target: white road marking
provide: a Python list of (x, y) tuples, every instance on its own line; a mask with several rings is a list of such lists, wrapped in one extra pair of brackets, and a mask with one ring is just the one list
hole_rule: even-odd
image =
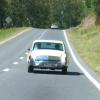
[(25, 58), (23, 57), (18, 58), (21, 60), (22, 60)]
[(16, 65), (19, 63), (17, 62), (12, 63), (15, 65)]
[(28, 55), (28, 52), (27, 52), (24, 54)]
[(5, 72), (11, 71), (9, 70), (11, 69), (7, 68), (2, 70)]
[(65, 30), (63, 30), (64, 35), (66, 40), (66, 42), (70, 51), (71, 55), (73, 59), (77, 65), (85, 75), (94, 85), (100, 92), (100, 83), (90, 75), (90, 74), (79, 62), (74, 54), (72, 49), (68, 40), (68, 37)]

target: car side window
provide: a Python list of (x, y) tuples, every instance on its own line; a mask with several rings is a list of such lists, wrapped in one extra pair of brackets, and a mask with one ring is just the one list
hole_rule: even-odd
[(36, 50), (41, 49), (41, 44), (39, 43), (35, 43), (33, 47), (33, 50)]
[(56, 50), (60, 50), (63, 51), (63, 45), (61, 44), (55, 44), (55, 48)]

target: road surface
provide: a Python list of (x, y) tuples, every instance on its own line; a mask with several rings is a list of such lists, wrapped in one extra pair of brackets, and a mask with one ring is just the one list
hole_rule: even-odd
[(27, 63), (26, 60), (27, 48), (31, 47), (32, 41), (38, 39), (46, 39), (61, 40), (65, 42), (66, 46), (66, 49), (69, 53), (68, 48), (65, 39), (64, 34), (63, 36), (63, 31), (59, 30), (55, 30), (45, 29), (47, 30), (41, 29), (34, 29), (33, 27), (33, 29), (5, 43), (0, 45), (0, 100), (100, 100), (100, 91), (91, 83), (77, 66), (74, 61), (70, 57), (68, 72), (68, 74), (66, 75), (61, 74), (61, 71), (57, 70), (56, 71), (44, 70), (38, 70), (34, 72), (36, 73), (28, 73)]

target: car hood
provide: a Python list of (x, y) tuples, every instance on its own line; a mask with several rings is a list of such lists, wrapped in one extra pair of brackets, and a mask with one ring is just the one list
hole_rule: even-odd
[(31, 52), (31, 55), (34, 59), (35, 58), (38, 56), (51, 56), (60, 57), (65, 53), (63, 51), (53, 50), (35, 50)]

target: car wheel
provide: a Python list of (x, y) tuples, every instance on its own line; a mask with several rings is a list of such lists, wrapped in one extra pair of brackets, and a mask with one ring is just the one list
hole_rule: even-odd
[(67, 67), (64, 66), (62, 69), (62, 73), (65, 74), (67, 74)]
[(33, 66), (28, 66), (28, 72), (31, 73), (33, 72)]

